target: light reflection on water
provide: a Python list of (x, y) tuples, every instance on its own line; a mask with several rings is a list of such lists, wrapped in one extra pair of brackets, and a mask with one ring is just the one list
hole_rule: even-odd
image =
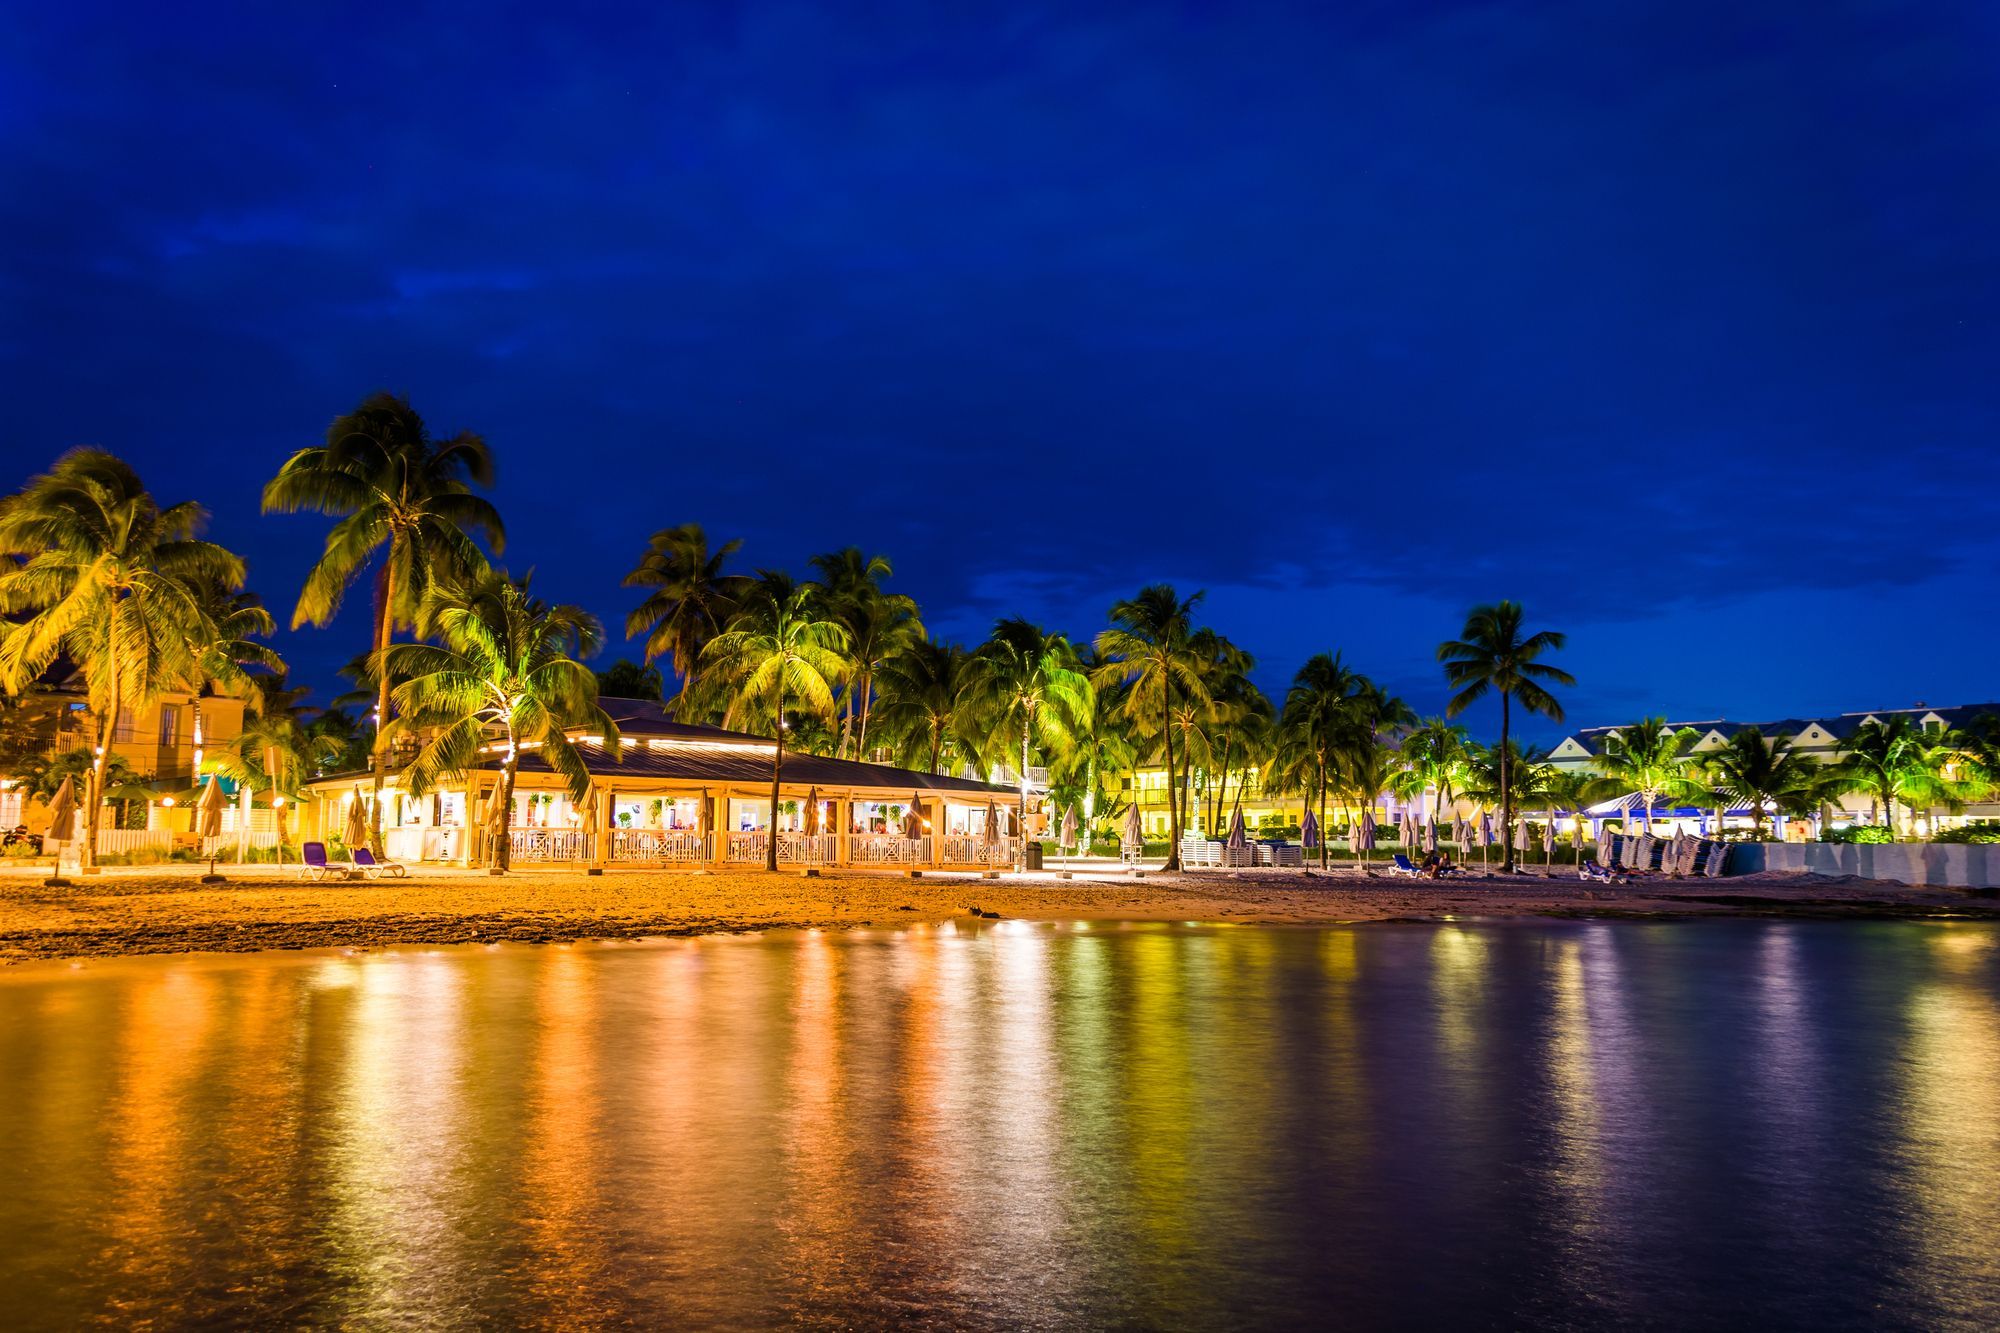
[(1593, 1324), (1980, 1327), (2000, 1319), (2000, 931), (1972, 926), (1757, 923), (1476, 925), (1306, 930), (1012, 924), (594, 947), (155, 960), (0, 975), (0, 1284), (10, 1327), (156, 1324), (869, 1325)]

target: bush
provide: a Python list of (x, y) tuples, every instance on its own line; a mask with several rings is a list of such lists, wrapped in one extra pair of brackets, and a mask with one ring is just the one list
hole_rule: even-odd
[(2000, 821), (1982, 820), (1971, 822), (1963, 826), (1944, 830), (1936, 834), (1930, 841), (1940, 844), (2000, 844)]
[(1821, 834), (1820, 841), (1824, 843), (1853, 844), (1886, 844), (1895, 841), (1891, 832), (1887, 827), (1875, 825), (1857, 825), (1838, 829), (1828, 828)]
[(21, 841), (6, 846), (0, 853), (7, 858), (22, 859), (33, 859), (44, 855), (33, 844), (26, 841)]

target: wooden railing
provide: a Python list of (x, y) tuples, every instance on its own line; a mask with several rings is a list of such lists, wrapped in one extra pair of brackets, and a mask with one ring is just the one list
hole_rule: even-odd
[(698, 864), (708, 860), (709, 838), (690, 831), (638, 829), (617, 829), (610, 832), (607, 859), (614, 861), (654, 861), (677, 864)]
[(510, 856), (512, 861), (582, 861), (587, 855), (586, 833), (580, 829), (515, 828), (510, 830)]
[(931, 841), (929, 837), (910, 838), (892, 834), (857, 834), (852, 836), (850, 843), (852, 863), (858, 865), (926, 865), (931, 863)]
[(944, 860), (946, 864), (961, 865), (1012, 865), (1016, 857), (1017, 839), (1004, 837), (993, 839), (964, 834), (947, 836), (944, 845)]

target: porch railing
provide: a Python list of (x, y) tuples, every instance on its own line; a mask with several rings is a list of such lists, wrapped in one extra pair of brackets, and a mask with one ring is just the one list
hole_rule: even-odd
[(517, 828), (510, 830), (510, 859), (516, 861), (582, 861), (588, 856), (586, 834), (582, 829)]
[(614, 861), (653, 861), (678, 864), (700, 864), (708, 859), (709, 840), (705, 836), (687, 831), (636, 829), (617, 829), (610, 832), (607, 859)]
[(947, 864), (964, 865), (1011, 865), (1015, 859), (1017, 840), (1005, 837), (993, 839), (970, 835), (948, 835), (944, 845), (944, 859)]
[(927, 837), (912, 838), (890, 834), (855, 834), (851, 840), (852, 864), (925, 865), (931, 863), (931, 839)]
[(97, 854), (120, 854), (146, 849), (171, 850), (176, 835), (171, 831), (162, 829), (148, 830), (100, 829), (97, 836)]

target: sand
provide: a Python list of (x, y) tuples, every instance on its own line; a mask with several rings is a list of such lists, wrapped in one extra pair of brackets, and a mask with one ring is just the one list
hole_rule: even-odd
[(69, 888), (44, 887), (45, 868), (0, 871), (0, 961), (183, 952), (636, 938), (782, 929), (878, 927), (966, 918), (975, 911), (1015, 919), (1155, 920), (1279, 925), (1511, 917), (1690, 917), (1724, 915), (2000, 919), (2000, 901), (1953, 890), (1804, 875), (1768, 875), (1613, 886), (1586, 885), (1570, 874), (1423, 882), (1355, 871), (1207, 871), (1135, 876), (1122, 872), (1002, 876), (927, 872), (919, 879), (888, 871), (827, 871), (819, 879), (749, 870), (715, 874), (620, 868), (595, 877), (571, 870), (527, 870), (496, 878), (480, 872), (424, 869), (408, 879), (303, 882), (272, 867), (224, 868), (226, 885), (201, 886), (199, 866), (108, 869)]

